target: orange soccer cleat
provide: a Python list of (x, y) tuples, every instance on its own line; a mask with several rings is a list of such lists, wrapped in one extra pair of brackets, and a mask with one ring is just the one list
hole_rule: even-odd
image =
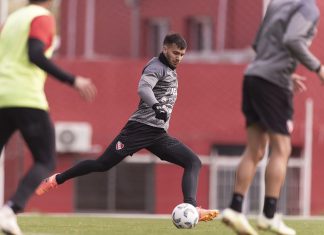
[(200, 207), (196, 207), (197, 210), (199, 214), (199, 221), (203, 221), (205, 222), (210, 221), (217, 217), (220, 214), (219, 210), (205, 209), (204, 209)]
[(58, 175), (58, 173), (57, 173), (43, 180), (36, 190), (36, 194), (40, 196), (49, 191), (57, 187), (58, 185), (57, 181), (56, 180), (56, 175)]

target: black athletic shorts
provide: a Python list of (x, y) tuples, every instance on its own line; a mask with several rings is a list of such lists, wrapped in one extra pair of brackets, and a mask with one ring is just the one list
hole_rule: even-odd
[(112, 151), (121, 156), (125, 156), (132, 155), (136, 152), (144, 148), (149, 148), (149, 147), (158, 143), (165, 143), (165, 145), (171, 145), (181, 143), (174, 138), (170, 137), (164, 129), (150, 126), (139, 122), (133, 121), (128, 121), (117, 137), (113, 141), (109, 146), (109, 150)]
[(293, 127), (292, 121), (293, 113), (293, 96), (292, 92), (286, 89), (280, 87), (262, 78), (253, 76), (245, 76), (243, 84), (243, 88), (242, 109), (246, 119), (246, 126), (250, 126), (251, 124), (258, 123), (266, 130), (271, 132), (278, 133), (286, 135), (290, 135), (292, 131)]

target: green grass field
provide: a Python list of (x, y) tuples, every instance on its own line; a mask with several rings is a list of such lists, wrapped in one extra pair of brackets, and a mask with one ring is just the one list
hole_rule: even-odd
[[(227, 235), (235, 234), (218, 220), (210, 222), (202, 222), (197, 225), (196, 228), (189, 230), (183, 230), (175, 228), (170, 219), (154, 219), (126, 218), (116, 218), (97, 216), (64, 216), (42, 215), (32, 215), (30, 216), (20, 216), (18, 219), (19, 224), (25, 235), (129, 235), (201, 235), (205, 235), (209, 234), (216, 235)], [(286, 220), (286, 224), (293, 226), (297, 231), (297, 235), (324, 235), (324, 220), (313, 220)], [(261, 235), (272, 234), (268, 232), (262, 232), (258, 233)], [(252, 221), (253, 226), (254, 221)]]

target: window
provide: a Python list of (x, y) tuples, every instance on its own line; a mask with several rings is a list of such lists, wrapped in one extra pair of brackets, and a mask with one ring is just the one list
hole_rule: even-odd
[(223, 156), (232, 157), (237, 157), (242, 155), (245, 148), (245, 145), (234, 145), (220, 144), (216, 144), (212, 147), (212, 151), (213, 155)]
[(188, 38), (188, 49), (192, 51), (199, 52), (209, 52), (213, 50), (213, 26), (212, 19), (209, 17), (191, 17), (187, 20)]
[[(225, 209), (230, 202), (233, 190), (233, 186), (235, 182), (235, 172), (241, 159), (240, 157), (244, 150), (244, 145), (215, 144), (212, 149), (213, 157), (215, 157), (215, 164), (213, 168), (215, 172), (211, 174), (213, 178), (211, 178), (212, 186), (211, 191), (213, 191), (212, 202), (215, 208)], [(280, 212), (290, 215), (297, 215), (302, 213), (304, 202), (302, 197), (303, 193), (303, 173), (305, 164), (304, 164), (302, 156), (302, 148), (299, 146), (293, 146), (292, 151), (291, 158), (288, 164), (287, 172), (285, 182), (282, 188), (281, 195), (277, 205)], [(244, 207), (245, 212), (252, 214), (258, 214), (262, 208), (262, 199), (264, 195), (263, 188), (264, 190), (264, 178), (266, 162), (261, 162), (258, 166), (256, 173), (245, 200)]]
[(162, 48), (162, 44), (165, 36), (168, 34), (169, 30), (169, 23), (167, 19), (162, 18), (160, 19), (150, 19), (148, 23), (148, 27), (147, 42), (146, 46), (147, 56), (155, 56), (159, 54)]
[(119, 212), (131, 212), (150, 213), (154, 212), (154, 181), (154, 165), (151, 163), (128, 163), (124, 162), (109, 170), (108, 172), (94, 173), (77, 178), (75, 188), (75, 211), (100, 211), (104, 212), (108, 211)]

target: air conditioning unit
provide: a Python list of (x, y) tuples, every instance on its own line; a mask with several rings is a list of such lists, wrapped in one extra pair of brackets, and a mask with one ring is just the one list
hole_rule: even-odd
[(92, 145), (92, 128), (90, 124), (86, 122), (55, 122), (55, 131), (56, 147), (56, 151), (62, 153), (73, 152), (78, 153), (83, 152), (87, 152), (91, 151)]

